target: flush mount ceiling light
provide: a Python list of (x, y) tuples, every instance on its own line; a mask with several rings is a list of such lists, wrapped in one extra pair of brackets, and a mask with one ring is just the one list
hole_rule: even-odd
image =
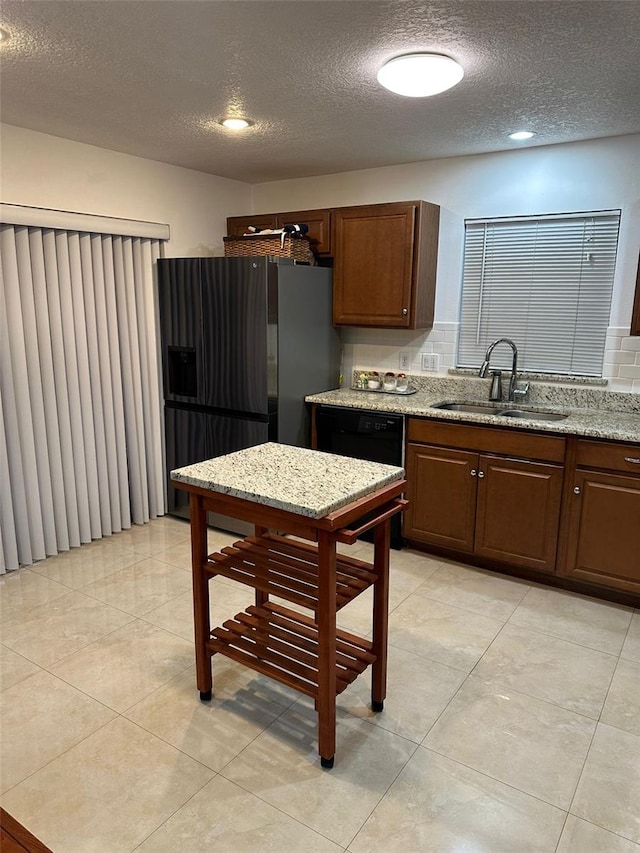
[(454, 60), (448, 56), (431, 53), (416, 53), (398, 56), (385, 63), (378, 72), (377, 77), (380, 84), (394, 93), (410, 97), (423, 97), (435, 95), (448, 89), (460, 82), (464, 74), (462, 67)]
[(516, 141), (522, 141), (527, 140), (533, 137), (536, 133), (529, 131), (520, 131), (509, 134), (509, 138)]
[(232, 130), (241, 130), (245, 129), (253, 124), (253, 122), (243, 118), (228, 117), (228, 118), (221, 119), (219, 123), (226, 128)]

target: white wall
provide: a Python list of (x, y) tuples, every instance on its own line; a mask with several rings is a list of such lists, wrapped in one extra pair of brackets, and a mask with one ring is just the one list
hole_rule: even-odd
[(0, 125), (0, 190), (2, 202), (166, 223), (170, 226), (171, 238), (166, 247), (166, 257), (224, 255), (222, 237), (226, 232), (226, 216), (248, 212), (251, 205), (251, 186), (247, 184), (108, 150), (8, 125)]
[[(640, 134), (561, 145), (525, 148), (501, 153), (438, 160), (311, 178), (254, 185), (252, 213), (372, 203), (397, 200), (422, 199), (440, 204), (442, 210), (436, 304), (436, 323), (432, 335), (364, 330), (346, 332), (347, 355), (358, 361), (358, 366), (397, 369), (397, 349), (408, 350), (413, 359), (412, 370), (418, 369), (417, 355), (422, 351), (438, 351), (442, 368), (452, 365), (461, 276), (464, 218), (472, 218), (620, 208), (622, 212), (617, 263), (604, 374), (615, 380), (614, 388), (640, 390), (640, 354), (635, 347), (639, 340), (628, 337), (640, 244)], [(616, 356), (616, 348), (627, 355)]]

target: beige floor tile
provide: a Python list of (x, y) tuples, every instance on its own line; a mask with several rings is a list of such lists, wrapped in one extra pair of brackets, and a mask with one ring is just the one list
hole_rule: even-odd
[(127, 720), (118, 718), (69, 750), (7, 793), (2, 800), (2, 806), (56, 853), (129, 853), (211, 779), (211, 771)]
[(600, 719), (601, 722), (624, 730), (640, 736), (640, 662), (620, 658), (618, 663)]
[(598, 725), (570, 811), (575, 815), (633, 841), (640, 844), (640, 736), (603, 724)]
[(2, 623), (2, 643), (42, 667), (46, 667), (79, 650), (133, 620), (132, 616), (79, 592), (69, 590), (66, 595), (31, 610), (21, 619), (12, 619)]
[(415, 749), (415, 744), (347, 714), (339, 713), (335, 764), (332, 770), (322, 770), (317, 752), (316, 715), (308, 703), (299, 702), (287, 711), (257, 738), (222, 771), (222, 775), (299, 821), (344, 847), (351, 840)]
[(95, 581), (102, 579), (143, 559), (141, 555), (135, 554), (129, 549), (113, 543), (109, 540), (108, 544), (100, 544), (105, 540), (101, 540), (97, 543), (82, 546), (33, 565), (33, 571), (74, 589), (79, 589)]
[(569, 814), (556, 853), (640, 853), (640, 845), (621, 837)]
[(209, 702), (201, 702), (196, 686), (195, 670), (190, 669), (128, 710), (125, 716), (214, 770), (219, 770), (229, 762), (298, 698), (299, 694), (270, 680), (260, 677), (251, 670), (217, 655), (214, 659), (214, 698)]
[(479, 615), (413, 593), (391, 613), (389, 623), (389, 640), (390, 644), (429, 658), (438, 662), (470, 672), (504, 624), (501, 620)]
[[(142, 617), (144, 620), (193, 642), (194, 635), (193, 597), (190, 591), (147, 613)], [(235, 583), (232, 587), (222, 583), (221, 578), (209, 583), (210, 595), (210, 619), (212, 627), (220, 625), (251, 604), (255, 603), (255, 594), (251, 588)]]
[(624, 658), (640, 662), (640, 611), (636, 611), (633, 615), (631, 623), (620, 655)]
[[(65, 586), (60, 584), (29, 569), (23, 568), (0, 576), (0, 614), (3, 624), (12, 619), (20, 619), (37, 607), (69, 594), (69, 589)], [(45, 560), (43, 564), (49, 561)]]
[(0, 690), (4, 690), (17, 684), (30, 676), (40, 672), (40, 667), (3, 645), (0, 645)]
[(506, 621), (531, 587), (524, 582), (481, 570), (452, 563), (443, 565), (416, 590), (418, 594), (483, 615)]
[(514, 625), (507, 624), (489, 648), (474, 670), (474, 675), (526, 694), (558, 705), (569, 710), (597, 719), (602, 709), (617, 662), (617, 657)]
[(259, 853), (266, 850), (276, 853), (340, 853), (342, 848), (222, 777), (217, 777), (210, 782), (137, 849), (136, 853), (198, 853), (205, 850), (214, 853)]
[(122, 544), (126, 546), (136, 553), (146, 556), (153, 556), (158, 553), (190, 539), (190, 526), (188, 522), (173, 518), (156, 519), (144, 525), (135, 525), (130, 529), (118, 534)]
[(430, 577), (442, 567), (442, 561), (432, 557), (427, 554), (409, 549), (390, 550), (390, 572), (400, 569), (404, 569), (407, 573), (415, 574), (416, 580), (423, 582)]
[(191, 590), (191, 578), (189, 573), (177, 567), (149, 558), (140, 561), (129, 567), (116, 572), (103, 579), (85, 586), (83, 592), (135, 616), (141, 616)]
[(426, 737), (423, 745), (553, 805), (567, 810), (575, 790), (596, 724), (585, 717), (492, 683), (470, 676)]
[(51, 671), (66, 681), (118, 712), (123, 711), (175, 677), (192, 664), (194, 659), (193, 644), (143, 621), (136, 620), (52, 666)]
[(387, 697), (382, 712), (377, 713), (371, 710), (371, 667), (337, 698), (340, 708), (415, 742), (420, 743), (467, 676), (464, 672), (397, 648), (389, 647)]
[(81, 740), (107, 723), (114, 717), (114, 713), (99, 703), (56, 678), (48, 672), (40, 671), (23, 682), (2, 692), (0, 696), (0, 768), (1, 788), (3, 792), (15, 785)]
[(565, 591), (536, 587), (527, 592), (523, 600), (510, 618), (511, 623), (615, 655), (620, 653), (631, 618), (632, 610), (626, 607)]
[[(370, 636), (372, 629), (373, 607), (373, 589), (371, 586), (337, 613), (337, 625), (347, 631), (365, 637)], [(398, 606), (402, 604), (422, 581), (401, 568), (393, 570), (390, 574), (389, 591), (389, 613), (393, 612)]]
[(477, 853), (553, 853), (562, 829), (565, 813), (561, 810), (424, 748), (419, 747), (349, 847), (353, 853), (416, 853), (424, 851), (467, 851)]

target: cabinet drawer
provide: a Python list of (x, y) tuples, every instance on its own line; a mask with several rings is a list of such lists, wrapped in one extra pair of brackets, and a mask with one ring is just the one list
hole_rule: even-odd
[(625, 444), (603, 443), (595, 441), (579, 440), (576, 461), (577, 467), (590, 468), (599, 468), (640, 475), (640, 445), (634, 444)]
[(435, 420), (408, 418), (407, 441), (444, 445), (448, 447), (534, 459), (560, 463), (564, 463), (565, 449), (565, 441), (563, 437), (505, 429), (479, 427), (461, 423), (447, 423)]

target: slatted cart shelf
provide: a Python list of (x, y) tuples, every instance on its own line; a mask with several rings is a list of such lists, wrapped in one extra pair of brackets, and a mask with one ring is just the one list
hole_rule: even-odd
[[(318, 658), (318, 627), (312, 619), (282, 606), (271, 603), (261, 606), (251, 606), (212, 631), (208, 646), (212, 654), (220, 653), (232, 659), (314, 698), (318, 696), (319, 675)], [(346, 689), (376, 658), (372, 651), (372, 642), (337, 629), (336, 634), (336, 696)]]
[[(273, 533), (258, 537), (249, 537), (210, 555), (206, 567), (206, 572), (212, 576), (219, 575), (250, 586), (265, 593), (284, 598), (297, 605), (316, 611), (318, 606), (318, 563), (317, 548)], [(346, 555), (336, 554), (336, 609), (341, 609), (376, 581), (376, 575), (370, 564)]]

